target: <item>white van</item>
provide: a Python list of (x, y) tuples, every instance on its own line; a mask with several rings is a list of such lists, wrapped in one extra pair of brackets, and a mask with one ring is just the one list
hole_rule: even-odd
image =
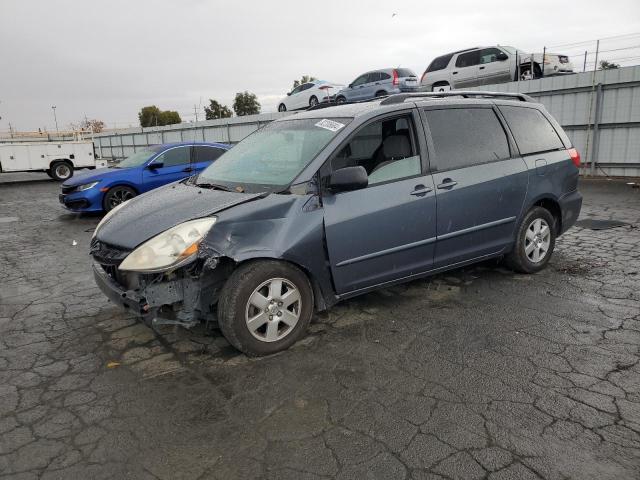
[(0, 173), (38, 171), (46, 172), (53, 179), (63, 181), (73, 176), (74, 169), (85, 168), (93, 169), (107, 166), (106, 161), (95, 159), (93, 141), (65, 141), (61, 142), (29, 142), (0, 144)]

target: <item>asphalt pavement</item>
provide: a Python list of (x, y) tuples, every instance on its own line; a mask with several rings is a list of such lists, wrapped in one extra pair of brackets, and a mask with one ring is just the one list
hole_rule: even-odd
[(598, 231), (575, 227), (559, 239), (549, 267), (536, 275), (517, 275), (493, 261), (372, 293), (341, 304), (314, 319), (309, 336), (287, 351), (267, 358), (249, 359), (231, 348), (216, 330), (164, 327), (157, 333), (111, 305), (93, 283), (88, 252), (91, 233), (101, 217), (66, 213), (57, 203), (58, 183), (26, 175), (0, 181), (0, 478), (19, 479), (392, 479), (640, 479), (640, 223), (640, 191), (620, 181), (581, 181), (585, 202), (581, 218), (621, 220), (631, 225)]

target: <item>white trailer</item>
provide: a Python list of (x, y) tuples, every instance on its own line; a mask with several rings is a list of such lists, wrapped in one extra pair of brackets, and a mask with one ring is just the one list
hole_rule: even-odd
[(39, 171), (45, 172), (52, 178), (59, 181), (63, 181), (71, 177), (75, 169), (86, 168), (93, 169), (107, 166), (107, 161), (95, 158), (93, 141), (64, 141), (60, 142), (34, 142), (12, 143), (0, 143), (0, 173)]

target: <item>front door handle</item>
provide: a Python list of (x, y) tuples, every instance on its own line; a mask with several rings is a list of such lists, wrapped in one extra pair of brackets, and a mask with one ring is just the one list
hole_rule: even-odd
[(482, 66), (478, 68), (481, 70), (485, 68), (486, 67)]
[(453, 75), (458, 74), (458, 73), (459, 72), (456, 71), (452, 72)]
[(415, 186), (413, 191), (409, 193), (411, 194), (409, 195), (417, 196), (421, 197), (432, 191), (432, 189), (425, 186), (425, 185), (420, 184)]
[(194, 170), (190, 167), (186, 167), (188, 168), (185, 168), (181, 171), (186, 172), (191, 172)]
[(452, 188), (457, 185), (457, 181), (453, 181), (449, 178), (445, 178), (441, 184), (437, 185), (437, 188), (440, 189), (448, 190)]

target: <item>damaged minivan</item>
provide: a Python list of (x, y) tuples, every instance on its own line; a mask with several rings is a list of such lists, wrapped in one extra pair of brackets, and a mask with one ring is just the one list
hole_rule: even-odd
[(525, 95), (482, 92), (402, 93), (368, 102), (312, 109), (274, 121), (236, 145), (200, 174), (129, 200), (108, 213), (96, 228), (91, 244), (94, 276), (101, 290), (115, 303), (154, 324), (168, 323), (190, 327), (201, 321), (216, 322), (229, 343), (252, 357), (285, 350), (304, 335), (314, 312), (324, 310), (343, 300), (372, 290), (500, 256), (517, 272), (534, 273), (545, 267), (552, 254), (556, 238), (575, 223), (583, 200), (577, 189), (580, 158), (564, 131), (542, 106)]

